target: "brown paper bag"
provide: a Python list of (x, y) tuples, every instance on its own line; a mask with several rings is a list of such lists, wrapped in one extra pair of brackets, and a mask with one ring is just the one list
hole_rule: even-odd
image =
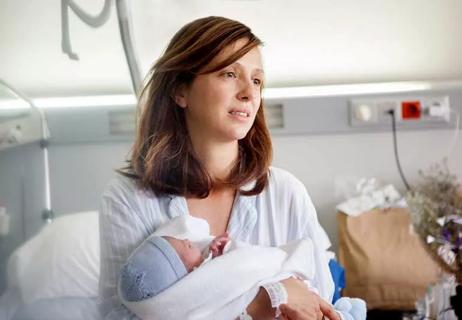
[(439, 268), (426, 251), (421, 241), (416, 234), (410, 232), (410, 218), (408, 209), (402, 208), (393, 208), (385, 210), (374, 210), (364, 213), (357, 217), (352, 217), (342, 213), (338, 213), (339, 237), (339, 261), (345, 267), (346, 277), (346, 287), (344, 291), (344, 296), (359, 297), (366, 301), (369, 309), (415, 310), (415, 302), (424, 296), (428, 284), (436, 282), (439, 272)]

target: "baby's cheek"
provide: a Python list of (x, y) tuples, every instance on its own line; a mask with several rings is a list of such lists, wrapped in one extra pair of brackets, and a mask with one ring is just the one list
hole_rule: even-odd
[(197, 252), (195, 252), (194, 262), (195, 266), (196, 267), (200, 265), (203, 262), (203, 258), (201, 253), (200, 250), (197, 250)]
[(191, 272), (193, 270), (194, 266), (193, 261), (192, 263), (191, 259), (186, 258), (181, 260), (183, 261), (183, 262), (188, 272)]
[(193, 268), (198, 266), (200, 263), (198, 265), (197, 260), (198, 259), (194, 256), (196, 255), (187, 254), (189, 255), (185, 255), (182, 260), (186, 267), (187, 267), (188, 271), (192, 271)]

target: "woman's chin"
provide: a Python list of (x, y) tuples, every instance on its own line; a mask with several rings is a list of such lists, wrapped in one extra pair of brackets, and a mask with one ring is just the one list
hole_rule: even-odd
[(251, 128), (247, 128), (239, 127), (238, 128), (234, 128), (231, 130), (229, 130), (227, 134), (229, 138), (230, 138), (233, 140), (240, 140), (246, 137), (250, 129)]
[(240, 140), (246, 137), (248, 130), (244, 131), (236, 132), (234, 132), (228, 136), (231, 138), (229, 139), (235, 141)]

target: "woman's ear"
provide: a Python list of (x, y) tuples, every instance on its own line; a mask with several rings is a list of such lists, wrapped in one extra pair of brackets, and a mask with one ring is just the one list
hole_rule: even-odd
[(177, 105), (183, 108), (186, 108), (187, 106), (187, 97), (186, 86), (182, 85), (176, 90), (175, 89), (174, 98), (174, 99)]

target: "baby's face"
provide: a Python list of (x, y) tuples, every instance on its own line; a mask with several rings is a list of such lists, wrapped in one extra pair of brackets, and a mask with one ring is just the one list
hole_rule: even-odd
[(169, 237), (165, 237), (165, 238), (175, 250), (184, 264), (188, 272), (191, 272), (194, 268), (199, 266), (203, 261), (202, 255), (200, 249), (196, 246), (192, 244), (189, 240), (180, 240), (175, 238)]

